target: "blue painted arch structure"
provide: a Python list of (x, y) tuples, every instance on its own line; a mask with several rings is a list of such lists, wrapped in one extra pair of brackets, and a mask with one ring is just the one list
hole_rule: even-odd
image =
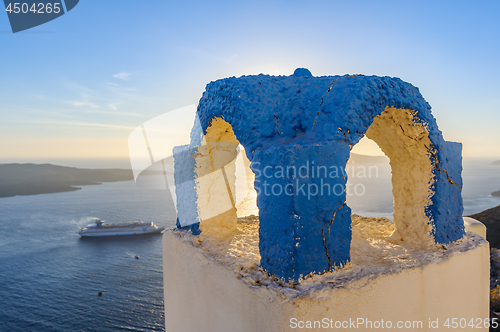
[(341, 266), (350, 261), (351, 225), (351, 209), (347, 206), (345, 191), (325, 192), (313, 196), (304, 189), (346, 186), (347, 176), (314, 176), (309, 168), (299, 176), (291, 171), (306, 165), (336, 166), (345, 169), (351, 149), (366, 133), (375, 120), (390, 108), (395, 112), (408, 112), (415, 126), (425, 127), (427, 143), (425, 154), (430, 166), (431, 179), (428, 183), (428, 202), (421, 208), (427, 219), (428, 234), (424, 234), (434, 243), (448, 243), (462, 238), (464, 234), (461, 191), (461, 144), (445, 141), (431, 112), (431, 107), (424, 99), (417, 88), (397, 78), (356, 75), (313, 77), (307, 69), (298, 68), (292, 76), (274, 76), (262, 75), (225, 78), (208, 84), (196, 110), (202, 127), (193, 128), (191, 148), (200, 145), (200, 129), (204, 134), (215, 118), (221, 118), (231, 125), (237, 139), (244, 147), (256, 176), (257, 202), (260, 222), (259, 243), (261, 266), (276, 276), (296, 280), (312, 272), (321, 273)]

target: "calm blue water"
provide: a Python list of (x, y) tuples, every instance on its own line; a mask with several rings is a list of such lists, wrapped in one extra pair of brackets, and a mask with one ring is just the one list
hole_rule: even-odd
[[(161, 235), (121, 238), (83, 239), (76, 233), (78, 226), (85, 226), (91, 217), (99, 217), (110, 222), (124, 222), (139, 219), (153, 222), (160, 226), (174, 225), (174, 216), (164, 192), (140, 189), (131, 181), (92, 186), (84, 186), (82, 190), (76, 192), (7, 198), (0, 199), (0, 331), (164, 331), (161, 242)], [(103, 296), (97, 296), (100, 291), (104, 292)], [(140, 256), (138, 260), (133, 257)]]
[[(347, 196), (347, 203), (351, 208), (353, 213), (365, 216), (374, 217), (378, 217), (382, 216), (392, 219), (393, 207), (391, 176), (391, 170), (389, 164), (358, 164), (352, 167), (348, 172), (351, 194)], [(462, 194), (464, 205), (464, 214), (465, 216), (477, 213), (496, 206), (500, 205), (500, 197), (495, 197), (491, 196), (491, 192), (500, 190), (500, 166), (490, 165), (491, 160), (477, 159), (465, 160), (463, 164), (463, 187)], [(362, 195), (357, 195), (354, 189), (357, 184), (364, 186), (365, 191), (361, 191), (362, 187), (358, 187), (358, 193), (364, 192)], [(373, 168), (371, 173), (367, 172), (370, 166), (376, 166), (378, 173)], [(362, 170), (366, 170), (365, 174)]]
[[(78, 226), (85, 226), (92, 217), (99, 217), (110, 222), (125, 222), (140, 218), (145, 221), (152, 221), (160, 226), (174, 225), (175, 216), (172, 203), (166, 192), (140, 188), (131, 181), (84, 187), (76, 192), (7, 198), (0, 198), (0, 331), (164, 331), (161, 243), (161, 236), (155, 235), (142, 237), (120, 238), (82, 239), (76, 233)], [(500, 198), (490, 196), (491, 191), (500, 190), (500, 166), (491, 166), (484, 163), (464, 163), (464, 196), (465, 215), (476, 213), (500, 204)], [(389, 166), (380, 165), (378, 176), (357, 179), (353, 183), (362, 183), (366, 190), (362, 196), (350, 196), (348, 203), (355, 213), (368, 216), (392, 216), (392, 198)], [(103, 296), (96, 295), (100, 291), (104, 292)], [(140, 259), (133, 259), (138, 254)]]

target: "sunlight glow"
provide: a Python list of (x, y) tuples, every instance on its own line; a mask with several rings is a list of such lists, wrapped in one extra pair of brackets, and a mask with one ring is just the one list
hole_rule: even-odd
[(375, 156), (385, 156), (385, 154), (384, 153), (374, 141), (369, 139), (365, 136), (355, 145), (351, 151), (352, 153), (364, 155)]

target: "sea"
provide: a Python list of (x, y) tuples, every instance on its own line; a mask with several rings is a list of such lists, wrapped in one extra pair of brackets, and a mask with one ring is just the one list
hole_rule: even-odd
[[(389, 163), (365, 164), (354, 164), (348, 165), (346, 172), (349, 178), (346, 193), (347, 203), (351, 208), (353, 213), (364, 216), (371, 217), (386, 217), (392, 220), (393, 206), (393, 202), (391, 178), (391, 169)], [(492, 192), (500, 190), (500, 165), (492, 165), (493, 159), (489, 158), (471, 158), (469, 159), (464, 159), (462, 175), (463, 183), (462, 194), (464, 210), (463, 215), (468, 216), (485, 210), (500, 205), (500, 197), (491, 196)]]
[[(78, 228), (91, 223), (92, 218), (100, 218), (109, 222), (125, 222), (139, 219), (153, 222), (159, 226), (174, 226), (176, 215), (170, 191), (141, 188), (132, 180), (98, 185), (82, 186), (81, 190), (72, 192), (0, 198), (0, 331), (164, 331), (164, 320), (161, 235), (89, 239), (77, 235)], [(490, 165), (490, 160), (464, 161), (463, 180), (464, 215), (469, 215), (500, 205), (500, 197), (494, 197), (489, 194), (500, 189), (500, 166)], [(361, 187), (348, 198), (348, 203), (354, 213), (373, 217), (384, 216), (392, 219), (392, 199), (389, 164), (377, 164), (378, 172), (367, 176), (353, 176), (350, 181), (353, 185), (362, 184), (365, 192), (361, 195)]]
[(175, 226), (175, 212), (165, 192), (148, 190), (136, 186), (133, 181), (84, 186), (79, 191), (62, 193), (0, 198), (0, 331), (150, 331), (164, 331), (164, 322), (161, 235), (144, 235), (132, 237), (82, 238), (77, 234), (78, 228), (90, 224), (92, 218), (97, 217), (110, 222), (126, 222), (139, 219), (153, 222), (159, 226)]

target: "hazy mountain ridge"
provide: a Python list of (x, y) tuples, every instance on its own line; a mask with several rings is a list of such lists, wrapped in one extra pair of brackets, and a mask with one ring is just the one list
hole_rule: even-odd
[[(103, 182), (112, 182), (133, 180), (133, 174), (131, 169), (92, 169), (61, 166), (50, 164), (36, 164), (28, 163), (24, 164), (14, 163), (8, 164), (0, 164), (0, 197), (11, 197), (19, 195), (34, 195), (38, 194), (74, 191), (82, 189), (76, 186), (89, 185), (97, 185)], [(369, 156), (352, 153), (349, 163), (364, 164), (374, 164), (387, 163), (389, 159), (384, 156)], [(146, 175), (157, 174), (159, 171), (151, 170), (146, 170), (140, 174)], [(171, 165), (173, 168), (173, 160), (172, 160)]]
[[(491, 195), (496, 197), (500, 197), (500, 191), (494, 191), (496, 192), (492, 192)], [(493, 165), (500, 166), (500, 160), (496, 160), (498, 161), (494, 161), (493, 163), (490, 164)]]
[(374, 156), (364, 155), (353, 153), (351, 153), (350, 158), (347, 163), (366, 164), (372, 164), (389, 163), (389, 158), (385, 156)]
[(68, 167), (49, 164), (0, 164), (0, 197), (10, 197), (20, 195), (31, 195), (72, 191), (82, 189), (74, 186), (89, 185), (97, 185), (103, 182), (112, 182), (132, 180), (133, 176), (132, 170), (126, 169), (82, 169), (74, 167)]

